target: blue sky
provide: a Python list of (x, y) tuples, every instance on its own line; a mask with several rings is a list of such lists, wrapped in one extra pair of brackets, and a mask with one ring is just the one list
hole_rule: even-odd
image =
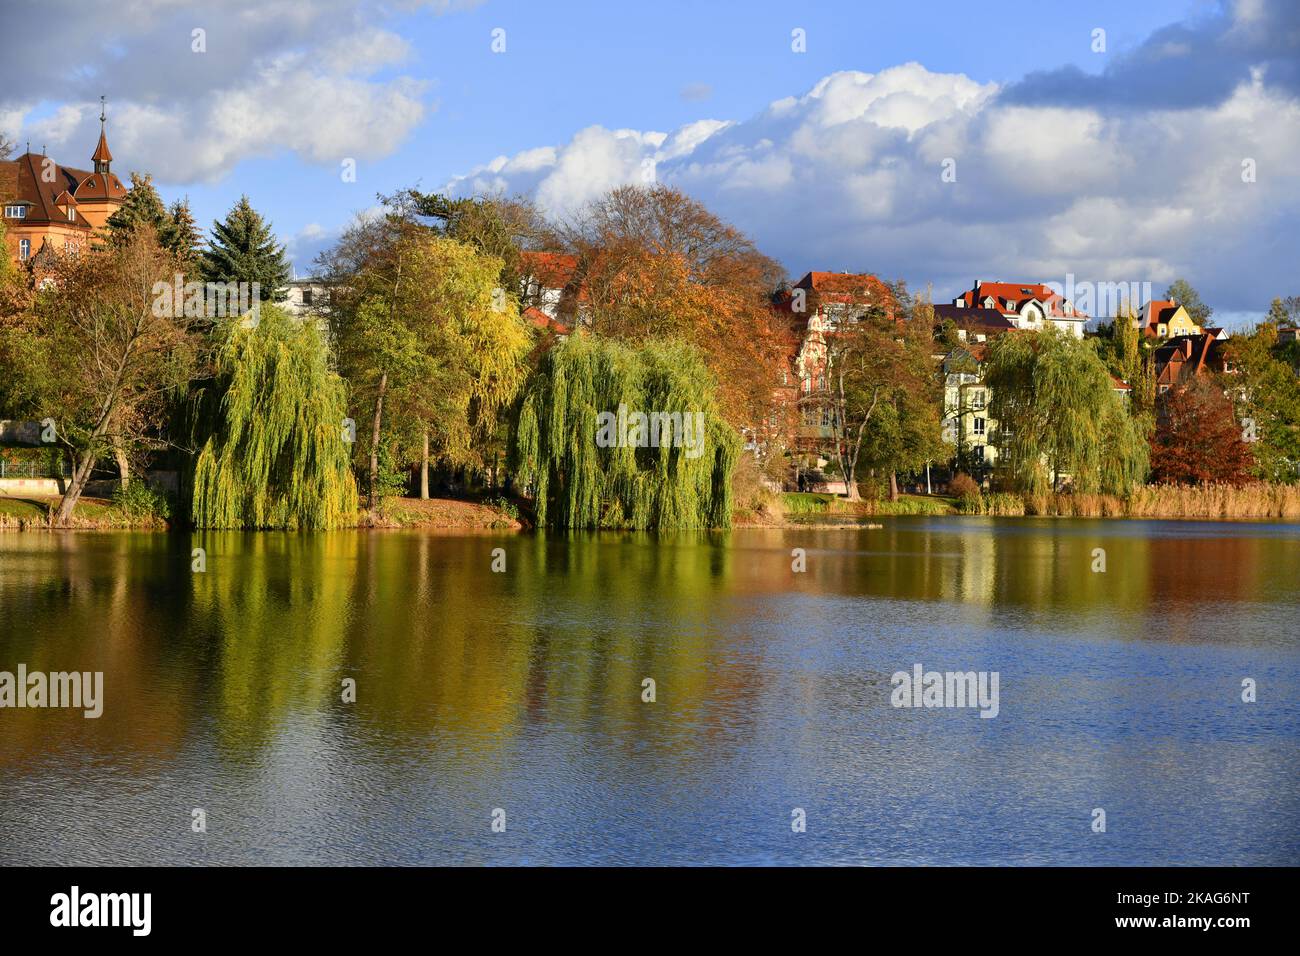
[[(652, 158), (659, 179), (685, 189), (740, 225), (795, 276), (809, 269), (870, 269), (949, 296), (975, 279), (1150, 281), (1159, 293), (1175, 274), (1187, 275), (1224, 314), (1243, 318), (1263, 310), (1273, 295), (1297, 294), (1293, 229), (1300, 185), (1275, 162), (1299, 149), (1294, 5), (1272, 0), (1057, 3), (1029, 2), (610, 3), (441, 0), (232, 0), (218, 13), (188, 0), (127, 0), (111, 7), (53, 0), (43, 18), (66, 21), (68, 54), (56, 60), (23, 50), (0, 66), (0, 128), (67, 163), (84, 165), (97, 133), (98, 94), (108, 95), (115, 171), (151, 170), (166, 198), (187, 196), (205, 226), (245, 192), (272, 221), (302, 271), (352, 214), (374, 205), (374, 194), (408, 186), (535, 193), (559, 216), (602, 189), (629, 180)], [(1247, 156), (1259, 163), (1258, 179), (1243, 193), (1237, 166)], [(939, 162), (954, 159), (958, 181), (939, 189)], [(0, 14), (7, 36), (21, 12), (8, 3)], [(792, 29), (806, 30), (806, 53), (791, 51)], [(340, 163), (356, 160), (357, 182), (343, 182)], [(497, 28), (505, 30), (505, 53), (491, 50)], [(1093, 51), (1096, 28), (1105, 29), (1105, 52)], [(1255, 142), (1263, 115), (1277, 128)], [(205, 52), (193, 51), (195, 28), (204, 30)]]

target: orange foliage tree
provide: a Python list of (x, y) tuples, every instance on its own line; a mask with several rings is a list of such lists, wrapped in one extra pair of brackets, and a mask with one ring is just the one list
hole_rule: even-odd
[(1196, 484), (1213, 482), (1239, 485), (1250, 481), (1255, 462), (1253, 453), (1243, 438), (1242, 427), (1236, 420), (1232, 403), (1224, 393), (1220, 384), (1206, 377), (1198, 377), (1169, 391), (1161, 398), (1157, 427), (1152, 442), (1151, 467), (1154, 480), (1163, 483)]

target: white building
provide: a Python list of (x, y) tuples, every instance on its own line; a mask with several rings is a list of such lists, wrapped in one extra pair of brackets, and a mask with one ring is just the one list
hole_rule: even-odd
[(1018, 329), (1041, 331), (1048, 326), (1057, 328), (1077, 338), (1082, 338), (1089, 316), (1075, 309), (1072, 302), (1042, 283), (983, 282), (977, 279), (973, 287), (953, 300), (954, 307), (984, 309), (999, 313)]

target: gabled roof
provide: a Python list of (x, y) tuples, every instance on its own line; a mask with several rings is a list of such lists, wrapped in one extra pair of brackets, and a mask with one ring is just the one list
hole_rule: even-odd
[(89, 228), (89, 223), (79, 214), (71, 222), (65, 213), (57, 208), (61, 199), (66, 194), (70, 197), (75, 194), (84, 176), (92, 175), (83, 171), (55, 164), (44, 156), (29, 152), (12, 161), (17, 166), (16, 195), (1, 198), (10, 201), (25, 202), (31, 204), (23, 224), (34, 224), (55, 222)]
[(1170, 321), (1181, 306), (1175, 301), (1171, 300), (1152, 300), (1145, 305), (1142, 311), (1142, 326), (1148, 328)]
[(874, 275), (817, 271), (809, 271), (793, 287), (816, 292), (822, 301), (845, 304), (893, 303), (893, 295), (887, 285)]
[(1159, 378), (1163, 373), (1164, 368), (1172, 362), (1178, 362), (1185, 368), (1190, 366), (1191, 374), (1198, 374), (1208, 366), (1222, 365), (1221, 348), (1222, 344), (1213, 332), (1208, 331), (1204, 333), (1175, 336), (1162, 344), (1156, 349), (1153, 356)]
[[(1026, 301), (1033, 300), (1042, 304), (1046, 315), (1056, 319), (1084, 321), (1089, 317), (1079, 309), (1073, 309), (1073, 315), (1066, 315), (1064, 308), (1066, 300), (1047, 285), (1040, 283), (987, 282), (977, 281), (972, 289), (961, 294), (958, 299), (965, 302), (967, 308), (982, 305), (989, 297), (994, 300), (996, 308), (1006, 311), (1013, 311)], [(1007, 304), (1012, 302), (1016, 304), (1014, 309)]]

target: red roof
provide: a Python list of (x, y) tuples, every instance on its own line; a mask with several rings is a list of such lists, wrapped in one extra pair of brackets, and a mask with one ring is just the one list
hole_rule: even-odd
[(862, 303), (875, 301), (879, 298), (884, 301), (892, 302), (893, 298), (892, 291), (875, 275), (818, 271), (811, 271), (798, 281), (793, 287), (816, 291), (823, 301), (846, 303)]
[(1066, 316), (1064, 309), (1065, 298), (1043, 283), (977, 282), (974, 288), (965, 292), (958, 298), (966, 303), (967, 307), (981, 305), (990, 297), (994, 299), (996, 308), (1007, 311), (1009, 302), (1017, 303), (1015, 307), (1032, 298), (1045, 306), (1047, 315), (1058, 318), (1072, 318), (1082, 320), (1088, 318), (1084, 313), (1076, 309), (1072, 316)]
[(534, 326), (540, 329), (549, 329), (561, 335), (567, 335), (570, 331), (568, 326), (551, 317), (541, 310), (534, 306), (529, 306), (523, 313), (524, 318), (531, 322)]
[(96, 149), (92, 157), (92, 161), (97, 162), (112, 162), (112, 156), (107, 144), (105, 131), (101, 128), (101, 135)]
[(1169, 321), (1179, 306), (1175, 300), (1152, 300), (1143, 308), (1143, 322), (1148, 326), (1152, 326)]

